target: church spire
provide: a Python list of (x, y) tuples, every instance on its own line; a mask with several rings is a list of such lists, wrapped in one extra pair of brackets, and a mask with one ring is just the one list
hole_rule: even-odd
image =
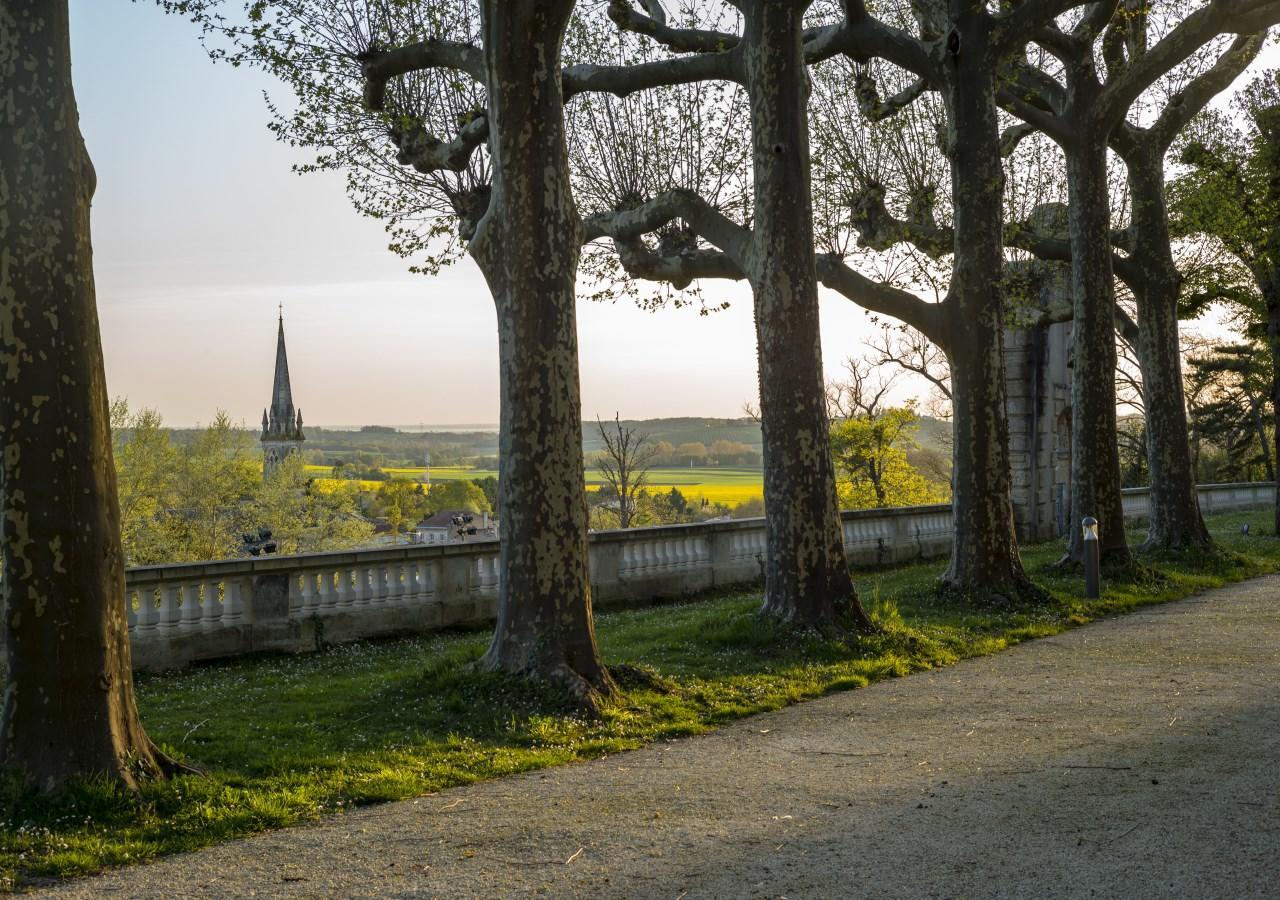
[(288, 456), (299, 451), (303, 440), (301, 411), (296, 409), (293, 402), (283, 324), (282, 304), (279, 311), (276, 362), (271, 402), (263, 417), (263, 432), (261, 438), (264, 456), (264, 478), (269, 477), (273, 470)]
[(286, 348), (281, 304), (278, 325), (278, 336), (274, 380), (269, 418), (270, 431), (292, 437), (296, 429), (296, 411), (293, 403)]

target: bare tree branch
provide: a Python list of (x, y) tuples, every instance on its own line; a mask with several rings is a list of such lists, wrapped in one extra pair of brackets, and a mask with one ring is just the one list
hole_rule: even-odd
[(365, 82), (365, 104), (370, 110), (381, 111), (384, 107), (387, 84), (392, 78), (431, 68), (446, 68), (464, 72), (480, 84), (485, 84), (485, 67), (483, 51), (473, 45), (450, 41), (430, 39), (386, 51), (370, 50), (360, 56)]
[(1191, 81), (1170, 99), (1154, 124), (1149, 128), (1150, 140), (1159, 148), (1167, 149), (1191, 120), (1203, 110), (1214, 97), (1229, 86), (1249, 65), (1257, 56), (1265, 42), (1267, 31), (1263, 30), (1251, 35), (1240, 35), (1218, 59), (1212, 67)]
[(738, 269), (745, 271), (749, 264), (751, 231), (734, 222), (691, 190), (676, 189), (663, 194), (633, 209), (593, 215), (583, 223), (584, 242), (605, 237), (627, 239), (636, 238), (680, 218), (689, 224), (697, 235), (719, 248)]
[(610, 0), (607, 7), (607, 15), (619, 28), (652, 38), (674, 52), (681, 53), (713, 53), (735, 48), (741, 39), (735, 34), (704, 29), (673, 28), (667, 25), (665, 12), (659, 0), (641, 0), (649, 15), (637, 12), (628, 0)]
[(934, 342), (945, 349), (949, 343), (942, 310), (939, 304), (928, 303), (911, 293), (867, 278), (848, 266), (837, 256), (826, 254), (818, 256), (817, 267), (819, 279), (824, 285), (869, 311), (893, 317), (921, 331)]

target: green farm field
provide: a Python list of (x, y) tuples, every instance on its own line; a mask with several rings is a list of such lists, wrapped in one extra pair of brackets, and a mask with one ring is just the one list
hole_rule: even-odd
[[(712, 503), (723, 503), (731, 506), (763, 495), (762, 470), (757, 468), (712, 467), (672, 467), (650, 469), (647, 481), (652, 491), (666, 491), (675, 486), (689, 499), (703, 498)], [(497, 476), (497, 471), (463, 466), (432, 466), (430, 473), (432, 482), (464, 479), (471, 480)], [(394, 478), (417, 481), (425, 480), (426, 469), (422, 467), (389, 467), (384, 470)], [(588, 489), (597, 489), (604, 482), (597, 469), (588, 469), (586, 476)], [(330, 471), (326, 466), (308, 466), (306, 471), (321, 477)], [(376, 489), (379, 482), (361, 482), (363, 488)]]

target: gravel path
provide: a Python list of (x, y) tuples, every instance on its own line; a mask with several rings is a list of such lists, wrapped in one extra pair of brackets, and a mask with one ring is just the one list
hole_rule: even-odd
[(1037, 641), (998, 655), (753, 717), (712, 734), (586, 763), (455, 789), (422, 799), (388, 804), (98, 877), (63, 884), (47, 894), (74, 897), (400, 897), (404, 896), (749, 897), (1280, 897), (1280, 576), (1267, 577)]

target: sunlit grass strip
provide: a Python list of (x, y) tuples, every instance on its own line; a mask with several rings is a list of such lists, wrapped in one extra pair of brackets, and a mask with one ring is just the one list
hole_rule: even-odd
[[(1101, 601), (1079, 600), (1080, 579), (1045, 569), (1060, 553), (1056, 546), (1033, 547), (1024, 555), (1030, 571), (1055, 597), (1045, 606), (1002, 611), (958, 607), (940, 602), (932, 590), (943, 561), (860, 574), (857, 586), (885, 633), (847, 645), (808, 635), (784, 636), (755, 616), (759, 595), (743, 592), (657, 608), (600, 615), (597, 627), (606, 661), (644, 666), (670, 686), (669, 691), (629, 688), (596, 720), (577, 715), (558, 694), (493, 675), (470, 674), (465, 666), (483, 650), (488, 634), (475, 633), (336, 647), (320, 654), (236, 660), (138, 680), (145, 724), (165, 748), (202, 766), (209, 775), (147, 786), (138, 799), (98, 785), (83, 785), (51, 800), (38, 800), (10, 787), (4, 794), (0, 841), (0, 874), (12, 886), (39, 876), (72, 875), (195, 848), (267, 828), (299, 823), (351, 806), (414, 796), (473, 781), (639, 747), (654, 740), (701, 733), (731, 719), (999, 650), (1088, 621), (1280, 568), (1280, 541), (1261, 535), (1270, 513), (1224, 514), (1210, 521), (1219, 541), (1238, 556), (1228, 559), (1184, 559), (1156, 564), (1168, 577), (1120, 584), (1106, 583)], [(1254, 536), (1240, 535), (1241, 522), (1250, 521)]]

